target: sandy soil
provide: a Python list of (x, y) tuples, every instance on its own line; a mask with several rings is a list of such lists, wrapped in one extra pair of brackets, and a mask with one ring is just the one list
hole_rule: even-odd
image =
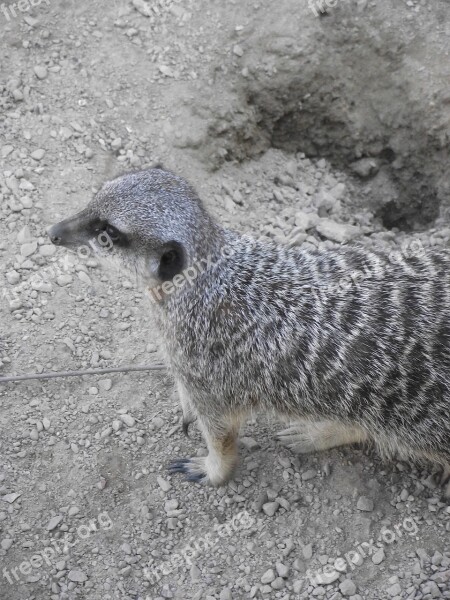
[[(104, 180), (125, 171), (161, 163), (190, 179), (217, 218), (230, 227), (294, 244), (331, 244), (356, 240), (400, 250), (411, 243), (448, 245), (450, 237), (448, 224), (450, 112), (450, 7), (448, 2), (340, 1), (322, 14), (319, 2), (240, 2), (153, 0), (68, 3), (55, 0), (20, 3), (0, 5), (0, 260), (0, 375), (160, 362), (156, 338), (145, 300), (131, 278), (101, 272), (94, 254), (77, 258), (48, 244), (46, 227), (85, 205)], [(189, 441), (180, 431), (180, 412), (169, 373), (163, 371), (4, 384), (0, 388), (0, 600), (153, 600), (163, 598), (222, 600), (252, 598), (362, 600), (450, 598), (450, 508), (433, 480), (431, 466), (382, 461), (370, 448), (348, 448), (300, 458), (273, 440), (280, 425), (260, 415), (242, 431), (241, 464), (232, 482), (217, 490), (186, 483), (166, 473), (169, 460), (203, 446), (197, 431)]]

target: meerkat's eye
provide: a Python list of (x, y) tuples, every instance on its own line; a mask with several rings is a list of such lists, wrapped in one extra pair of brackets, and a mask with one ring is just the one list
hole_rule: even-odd
[(115, 228), (115, 227), (111, 225), (107, 225), (104, 229), (105, 232), (110, 238), (113, 242), (117, 242), (121, 239), (121, 235), (120, 231)]

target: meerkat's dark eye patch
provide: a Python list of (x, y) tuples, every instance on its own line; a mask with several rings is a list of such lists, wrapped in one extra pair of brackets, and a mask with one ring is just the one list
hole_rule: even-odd
[(161, 256), (158, 271), (159, 278), (163, 281), (167, 281), (173, 279), (174, 276), (178, 274), (183, 270), (185, 262), (185, 255), (183, 247), (179, 242), (174, 241), (168, 243), (165, 247)]

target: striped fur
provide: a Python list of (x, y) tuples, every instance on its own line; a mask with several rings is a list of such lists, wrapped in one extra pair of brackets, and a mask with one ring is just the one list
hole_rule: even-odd
[[(235, 442), (240, 423), (251, 410), (273, 411), (284, 419), (299, 424), (298, 442), (302, 448), (327, 448), (342, 443), (373, 439), (383, 454), (428, 459), (450, 468), (450, 260), (447, 252), (432, 249), (421, 252), (407, 251), (392, 255), (358, 246), (341, 246), (330, 249), (288, 248), (271, 241), (256, 240), (221, 228), (205, 211), (194, 190), (183, 180), (163, 170), (157, 169), (125, 176), (108, 183), (87, 208), (86, 215), (108, 221), (126, 233), (127, 247), (115, 248), (111, 258), (124, 268), (136, 272), (146, 288), (156, 289), (162, 249), (172, 239), (182, 248), (183, 262), (177, 275), (200, 263), (196, 277), (162, 294), (152, 304), (166, 356), (177, 382), (187, 422), (197, 416), (209, 448), (209, 457), (176, 461), (171, 468), (195, 480), (205, 479), (219, 486), (230, 476), (237, 459)], [(287, 435), (295, 443), (295, 429)]]

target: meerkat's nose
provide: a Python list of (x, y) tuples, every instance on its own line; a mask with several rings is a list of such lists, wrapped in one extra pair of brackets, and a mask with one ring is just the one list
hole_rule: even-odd
[(52, 243), (56, 245), (61, 245), (63, 242), (63, 236), (64, 230), (63, 232), (64, 227), (61, 227), (61, 223), (58, 223), (49, 228), (47, 232), (49, 236)]
[(84, 210), (50, 227), (47, 231), (48, 234), (52, 243), (56, 245), (67, 246), (77, 246), (85, 243), (85, 241), (91, 220), (89, 212)]

